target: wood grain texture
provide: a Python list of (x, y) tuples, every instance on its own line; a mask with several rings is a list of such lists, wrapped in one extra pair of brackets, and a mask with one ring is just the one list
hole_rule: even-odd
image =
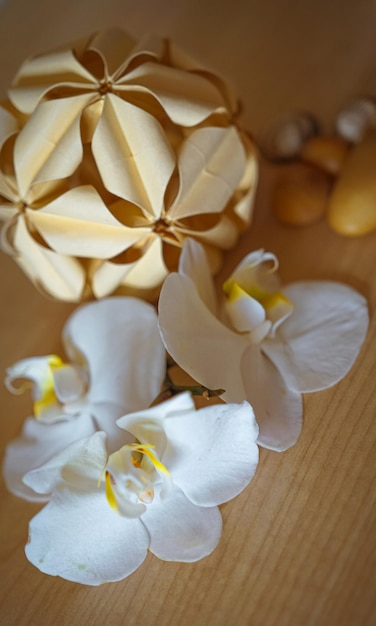
[[(7, 626), (74, 626), (78, 625), (179, 626), (372, 626), (376, 621), (376, 498), (376, 394), (375, 389), (376, 345), (376, 233), (357, 239), (346, 239), (331, 231), (325, 220), (301, 230), (280, 226), (270, 214), (270, 190), (274, 172), (263, 164), (253, 226), (228, 256), (219, 282), (248, 250), (262, 247), (278, 255), (284, 282), (309, 278), (339, 280), (354, 286), (368, 299), (372, 322), (364, 347), (350, 374), (336, 387), (304, 398), (305, 414), (303, 433), (297, 445), (283, 454), (262, 450), (256, 476), (248, 488), (235, 500), (223, 506), (224, 531), (218, 549), (198, 564), (163, 563), (150, 555), (137, 572), (124, 581), (92, 589), (43, 575), (27, 562), (23, 552), (29, 519), (39, 508), (8, 494), (2, 480), (0, 487), (0, 621)], [(232, 77), (243, 99), (245, 124), (255, 131), (279, 112), (300, 106), (314, 110), (329, 125), (336, 110), (350, 94), (376, 94), (374, 45), (375, 1), (354, 3), (288, 0), (200, 2), (196, 0), (171, 1), (89, 0), (59, 2), (48, 0), (7, 0), (0, 8), (1, 89), (3, 93), (23, 57), (116, 22), (137, 36), (152, 30), (172, 37), (215, 68)], [(11, 259), (0, 254), (0, 372), (21, 357), (60, 351), (60, 329), (74, 306), (46, 300), (38, 294)], [(13, 397), (1, 390), (1, 457), (6, 444), (18, 433), (31, 405), (28, 397)]]

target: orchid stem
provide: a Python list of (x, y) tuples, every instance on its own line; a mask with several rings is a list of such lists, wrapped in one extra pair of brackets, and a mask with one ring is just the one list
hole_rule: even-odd
[(173, 382), (168, 372), (169, 367), (176, 364), (172, 361), (167, 363), (166, 373), (164, 383), (164, 387), (154, 400), (150, 406), (154, 406), (167, 399), (182, 392), (189, 391), (194, 396), (200, 396), (207, 399), (220, 396), (226, 391), (223, 389), (215, 389), (213, 390), (201, 385), (178, 385)]

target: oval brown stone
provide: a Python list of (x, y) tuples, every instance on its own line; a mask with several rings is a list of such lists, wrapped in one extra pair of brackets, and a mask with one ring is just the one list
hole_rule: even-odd
[(324, 135), (320, 135), (307, 140), (302, 149), (301, 154), (301, 158), (305, 161), (319, 167), (329, 174), (336, 176), (340, 171), (349, 153), (349, 145), (342, 137), (334, 135), (330, 136)]
[(364, 139), (353, 148), (333, 189), (328, 206), (328, 220), (331, 227), (337, 232), (343, 235), (354, 236), (367, 234), (376, 228), (376, 129), (368, 132)]
[(273, 193), (272, 204), (274, 214), (279, 221), (285, 224), (295, 226), (306, 225), (319, 220), (325, 212), (331, 185), (329, 178), (320, 170), (312, 166), (302, 163), (294, 163), (283, 167), (281, 172), (276, 181)]

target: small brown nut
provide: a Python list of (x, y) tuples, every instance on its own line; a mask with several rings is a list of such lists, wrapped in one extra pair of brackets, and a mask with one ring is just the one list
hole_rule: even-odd
[(322, 171), (310, 165), (302, 163), (297, 163), (283, 166), (281, 173), (276, 182), (273, 193), (272, 205), (274, 214), (279, 221), (287, 225), (298, 226), (307, 225), (319, 220), (324, 214), (327, 203), (331, 185), (329, 177), (325, 175)]
[(333, 136), (321, 135), (308, 139), (302, 148), (301, 154), (301, 158), (306, 162), (321, 168), (328, 174), (336, 176), (340, 171), (349, 153), (349, 145), (342, 137), (333, 135)]

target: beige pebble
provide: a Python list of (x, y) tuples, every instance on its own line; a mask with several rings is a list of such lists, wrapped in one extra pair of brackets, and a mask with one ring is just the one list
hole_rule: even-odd
[(279, 176), (276, 181), (273, 193), (272, 204), (274, 214), (279, 221), (287, 225), (299, 226), (307, 225), (319, 220), (324, 214), (326, 207), (331, 185), (329, 177), (325, 175), (322, 171), (307, 164), (301, 163), (295, 163), (281, 167), (281, 171)]
[(353, 148), (333, 189), (328, 206), (328, 220), (331, 227), (337, 232), (343, 235), (354, 236), (367, 234), (376, 228), (376, 129), (368, 132), (362, 141)]
[(267, 158), (271, 160), (288, 160), (298, 157), (305, 141), (317, 132), (317, 124), (314, 118), (310, 114), (303, 112), (299, 112), (277, 120), (264, 131), (261, 136), (259, 141), (261, 153)]
[(336, 128), (338, 133), (345, 139), (351, 142), (358, 143), (369, 129), (376, 127), (376, 104), (374, 100), (369, 98), (357, 98), (346, 104), (338, 113), (336, 121)]
[(329, 174), (336, 176), (340, 171), (349, 153), (349, 145), (341, 136), (334, 136), (320, 135), (309, 139), (304, 145), (301, 152), (301, 158), (305, 161), (319, 167)]

